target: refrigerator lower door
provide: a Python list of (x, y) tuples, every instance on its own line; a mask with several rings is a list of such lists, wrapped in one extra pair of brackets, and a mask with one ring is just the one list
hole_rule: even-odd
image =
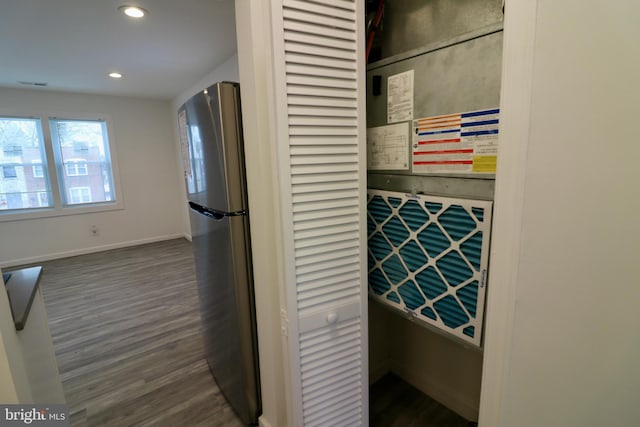
[(257, 340), (255, 330), (255, 316), (250, 263), (248, 221), (247, 216), (225, 216), (219, 219), (207, 217), (190, 208), (190, 216), (202, 321), (204, 333), (204, 344), (208, 363), (218, 385), (231, 405), (243, 421), (248, 424), (255, 424), (261, 411), (257, 361)]

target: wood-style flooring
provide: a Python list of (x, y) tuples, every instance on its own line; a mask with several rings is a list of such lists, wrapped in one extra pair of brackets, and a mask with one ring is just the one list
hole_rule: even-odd
[(428, 396), (422, 393), (393, 374), (387, 374), (370, 387), (370, 427), (469, 427), (474, 425)]
[[(204, 356), (191, 244), (185, 239), (168, 241), (45, 262), (40, 284), (44, 298), (65, 395), (70, 409), (72, 426), (184, 426), (239, 427), (243, 425), (226, 402), (210, 373)], [(390, 373), (373, 385), (370, 394), (370, 427), (468, 427), (467, 421), (410, 386)]]
[(204, 356), (191, 244), (185, 239), (169, 241), (45, 262), (40, 284), (44, 298), (65, 395), (70, 409), (72, 426), (189, 426), (238, 427), (243, 425), (226, 402), (209, 370)]

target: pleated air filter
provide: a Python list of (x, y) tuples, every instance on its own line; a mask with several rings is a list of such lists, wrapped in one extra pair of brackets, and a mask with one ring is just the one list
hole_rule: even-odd
[(492, 202), (486, 201), (447, 198), (368, 189), (368, 251), (369, 293), (378, 300), (410, 314), (416, 319), (426, 322), (480, 347), (482, 330), (492, 207)]

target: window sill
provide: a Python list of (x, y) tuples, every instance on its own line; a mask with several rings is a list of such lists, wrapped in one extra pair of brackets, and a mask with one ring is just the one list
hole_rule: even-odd
[(73, 215), (86, 214), (119, 210), (124, 210), (123, 202), (107, 202), (107, 203), (71, 206), (72, 207), (55, 208), (27, 209), (18, 211), (8, 211), (0, 212), (0, 223), (5, 222), (26, 220), (65, 216)]

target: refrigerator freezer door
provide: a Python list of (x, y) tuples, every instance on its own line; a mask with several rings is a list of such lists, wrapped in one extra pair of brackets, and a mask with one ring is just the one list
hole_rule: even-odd
[(203, 206), (225, 212), (235, 212), (245, 210), (247, 206), (244, 177), (244, 155), (243, 151), (238, 84), (222, 82), (193, 97), (180, 108), (186, 112), (186, 121), (190, 169), (185, 178), (189, 200)]
[(244, 422), (248, 424), (256, 423), (261, 410), (259, 392), (257, 358), (257, 338), (255, 334), (255, 319), (253, 307), (254, 302), (251, 276), (249, 272), (250, 258), (248, 251), (248, 220), (246, 216), (227, 216), (217, 219), (205, 216), (190, 208), (190, 216), (197, 277), (199, 290), (205, 349), (209, 365), (218, 385), (229, 402)]

